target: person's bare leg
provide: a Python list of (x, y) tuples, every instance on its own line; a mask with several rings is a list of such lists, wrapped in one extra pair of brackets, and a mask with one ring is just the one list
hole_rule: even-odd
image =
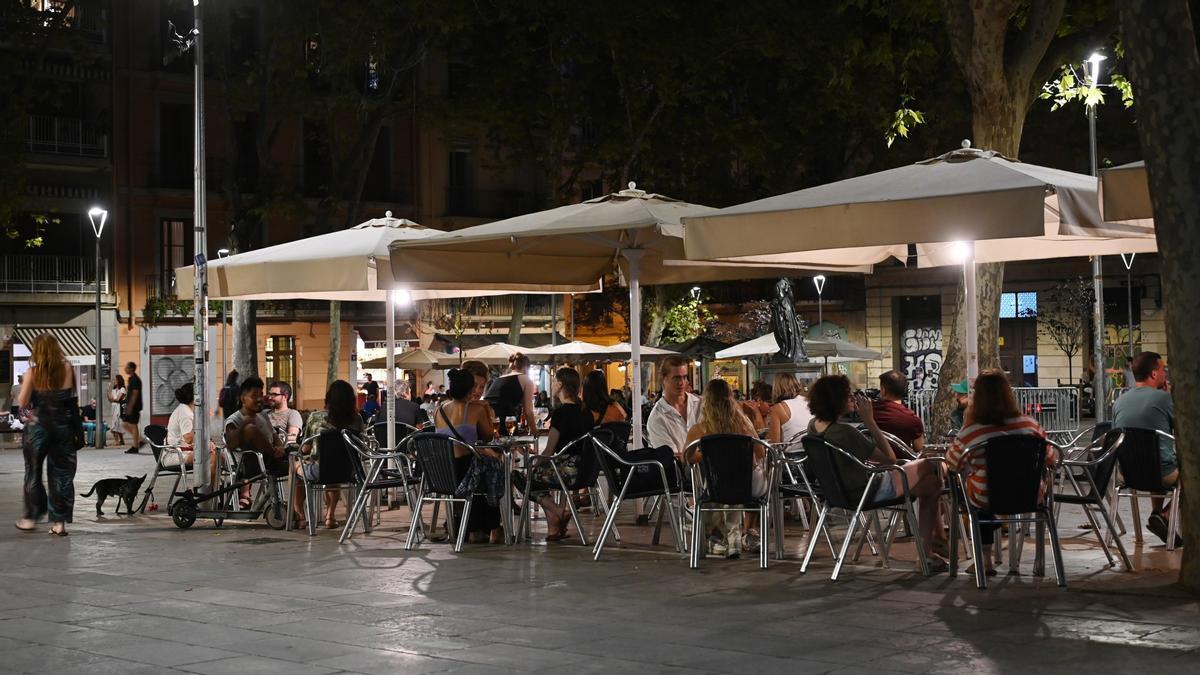
[(325, 493), (325, 504), (326, 508), (325, 521), (326, 526), (331, 529), (337, 527), (337, 522), (335, 514), (336, 507), (339, 501), (341, 494), (341, 490), (327, 490)]

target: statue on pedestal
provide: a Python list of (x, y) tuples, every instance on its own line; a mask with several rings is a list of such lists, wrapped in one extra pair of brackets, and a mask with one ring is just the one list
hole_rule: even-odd
[(803, 340), (806, 329), (806, 322), (799, 320), (795, 311), (793, 290), (791, 280), (783, 277), (775, 284), (776, 296), (771, 302), (771, 317), (772, 329), (779, 347), (774, 361), (784, 363), (803, 363), (808, 361)]

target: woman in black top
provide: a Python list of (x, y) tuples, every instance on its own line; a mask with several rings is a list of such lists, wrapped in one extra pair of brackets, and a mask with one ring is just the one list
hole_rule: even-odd
[[(72, 369), (57, 338), (46, 332), (33, 341), (30, 360), (34, 365), (27, 373), (17, 401), (26, 422), (22, 438), (25, 467), (24, 492), (24, 516), (15, 523), (18, 530), (34, 532), (38, 520), (47, 515), (52, 524), (50, 531), (52, 535), (67, 536), (66, 524), (72, 521), (75, 492), (73, 481), (77, 466), (76, 430), (82, 435)], [(48, 486), (43, 483), (43, 465), (45, 470)]]
[[(559, 404), (551, 415), (547, 445), (542, 455), (552, 455), (572, 442), (590, 432), (594, 426), (592, 413), (580, 401), (580, 376), (574, 369), (565, 367), (557, 370), (552, 388)], [(547, 517), (547, 542), (553, 542), (566, 538), (566, 531), (570, 521), (569, 512), (565, 504), (557, 504), (547, 495), (538, 500)], [(576, 467), (579, 459), (585, 451), (592, 451), (590, 445), (573, 447), (570, 456), (558, 463), (559, 472), (568, 486), (572, 483), (577, 472)], [(534, 468), (533, 488), (557, 486), (553, 470), (548, 463)]]
[(509, 372), (497, 378), (490, 383), (483, 397), (492, 407), (498, 416), (503, 436), (508, 434), (506, 417), (516, 417), (516, 425), (521, 427), (520, 416), (525, 416), (525, 428), (532, 430), (536, 421), (534, 414), (534, 399), (536, 388), (527, 373), (530, 366), (530, 359), (522, 353), (518, 352), (509, 356)]

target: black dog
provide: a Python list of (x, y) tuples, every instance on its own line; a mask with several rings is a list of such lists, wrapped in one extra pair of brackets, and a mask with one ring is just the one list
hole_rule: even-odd
[(104, 479), (95, 483), (89, 492), (79, 496), (88, 497), (95, 493), (97, 497), (96, 513), (99, 517), (103, 515), (101, 508), (106, 499), (111, 496), (118, 496), (118, 504), (114, 513), (119, 515), (120, 503), (124, 499), (128, 515), (132, 515), (132, 505), (139, 492), (140, 487), (146, 478), (145, 474), (139, 478), (128, 476), (121, 478)]

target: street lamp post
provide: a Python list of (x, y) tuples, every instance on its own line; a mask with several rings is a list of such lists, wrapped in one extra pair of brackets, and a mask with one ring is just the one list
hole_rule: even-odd
[(813, 278), (814, 285), (818, 294), (818, 331), (823, 330), (821, 327), (823, 323), (823, 291), (826, 281), (826, 277), (823, 275), (818, 275)]
[[(1104, 422), (1107, 416), (1106, 403), (1106, 379), (1104, 371), (1104, 333), (1105, 329), (1103, 292), (1104, 288), (1102, 262), (1101, 256), (1097, 255), (1092, 258), (1092, 269), (1094, 300), (1093, 308), (1094, 334), (1093, 344), (1095, 415), (1096, 422)], [(1093, 176), (1098, 176), (1097, 135), (1096, 130), (1096, 112), (1094, 104), (1088, 104), (1087, 111), (1089, 131), (1090, 168)], [(1107, 58), (1098, 52), (1092, 54), (1085, 63), (1085, 73), (1088, 86), (1094, 88), (1099, 80), (1101, 62)]]
[[(192, 0), (194, 27), (184, 35), (177, 34), (169, 21), (169, 39), (176, 45), (176, 51), (164, 57), (164, 65), (190, 51), (194, 54), (194, 207), (193, 244), (195, 268), (193, 290), (193, 351), (195, 400), (194, 404), (195, 430), (194, 448), (208, 448), (208, 419), (209, 394), (206, 380), (208, 315), (207, 310), (207, 285), (206, 184), (203, 39), (201, 0)], [(200, 451), (195, 454), (194, 473), (197, 488), (204, 490), (209, 486), (209, 452)]]
[(94, 448), (101, 449), (105, 444), (104, 417), (104, 407), (99, 395), (102, 390), (102, 348), (101, 291), (101, 236), (106, 223), (108, 211), (97, 206), (90, 209), (87, 213), (95, 235), (95, 295), (96, 339), (95, 343), (96, 355), (96, 371), (93, 388), (96, 402), (95, 409), (95, 428)]
[[(1122, 261), (1127, 271), (1127, 323), (1129, 358), (1134, 358), (1133, 310), (1132, 305), (1132, 284), (1131, 269), (1136, 253), (1130, 253), (1128, 254), (1121, 254)], [(1132, 383), (1126, 383), (1125, 387), (1132, 386)]]

